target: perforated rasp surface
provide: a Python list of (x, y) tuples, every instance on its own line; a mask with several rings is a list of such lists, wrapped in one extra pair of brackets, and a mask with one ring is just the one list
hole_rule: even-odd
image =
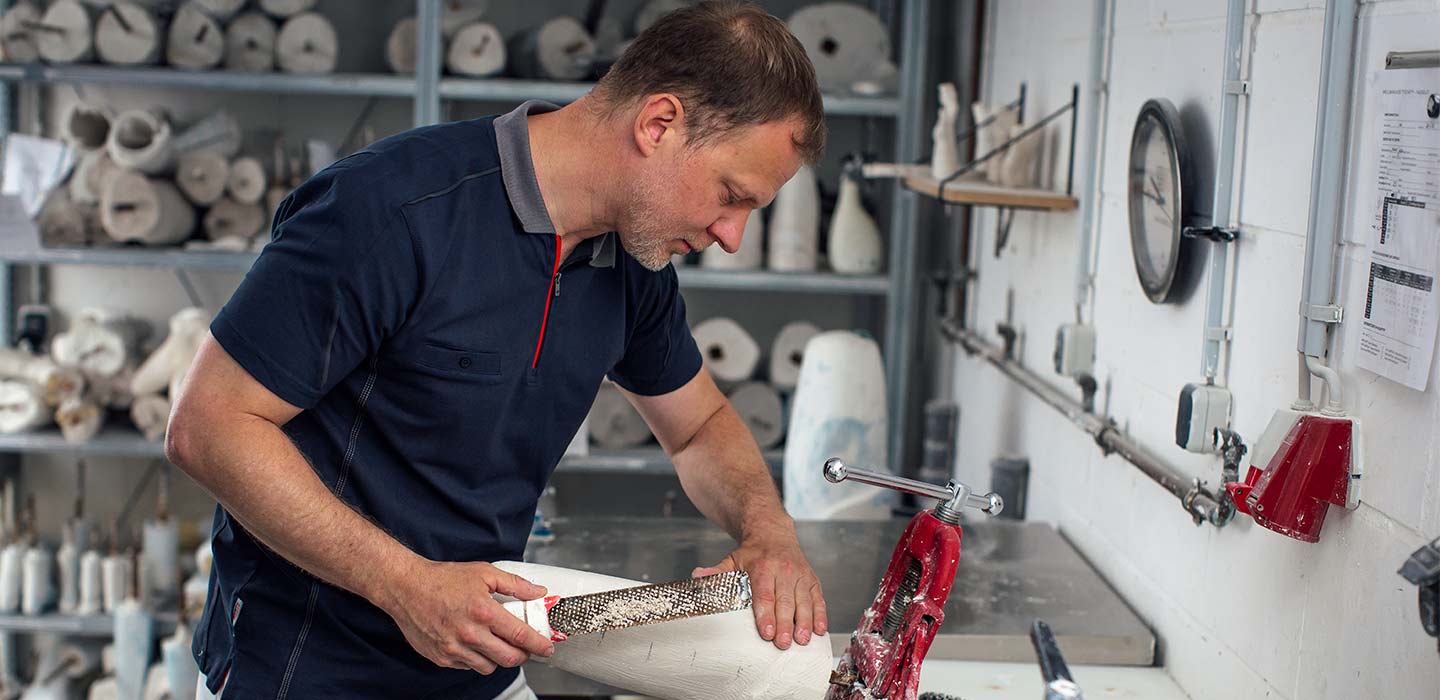
[(691, 617), (745, 609), (751, 606), (751, 589), (748, 575), (741, 570), (698, 578), (563, 598), (550, 609), (548, 617), (552, 629), (570, 636), (656, 623)]

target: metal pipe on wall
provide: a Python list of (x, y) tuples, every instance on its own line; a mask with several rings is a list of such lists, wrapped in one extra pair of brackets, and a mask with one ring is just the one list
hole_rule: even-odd
[(955, 321), (947, 319), (941, 323), (942, 334), (970, 354), (980, 356), (1005, 375), (1066, 417), (1070, 422), (1092, 436), (1103, 451), (1120, 455), (1180, 500), (1183, 508), (1197, 523), (1206, 522), (1222, 528), (1233, 516), (1233, 509), (1224, 507), (1218, 495), (1201, 487), (1197, 480), (1187, 476), (1117, 429), (1110, 421), (1086, 410), (1079, 402), (1006, 355), (1003, 349), (988, 342), (977, 333), (964, 328)]
[[(1111, 43), (1113, 32), (1114, 0), (1095, 0), (1092, 23), (1089, 78), (1084, 105), (1087, 121), (1084, 137), (1085, 149), (1083, 159), (1085, 164), (1080, 189), (1080, 213), (1081, 229), (1077, 244), (1075, 292), (1076, 323), (1083, 322), (1081, 311), (1089, 301), (1093, 282), (1093, 248), (1099, 222), (1099, 185), (1103, 171), (1102, 129), (1103, 115), (1101, 110), (1107, 93)], [(1076, 135), (1072, 128), (1072, 144)]]
[[(1233, 230), (1232, 194), (1235, 177), (1236, 148), (1239, 102), (1245, 90), (1241, 80), (1243, 37), (1247, 0), (1229, 0), (1227, 8), (1225, 49), (1222, 76), (1222, 99), (1219, 125), (1220, 141), (1218, 150), (1211, 216), (1213, 226)], [(1227, 282), (1231, 244), (1218, 243), (1211, 246), (1208, 276), (1207, 300), (1202, 338), (1202, 369), (1207, 383), (1216, 383), (1222, 351), (1227, 349), (1230, 341), (1230, 324), (1226, 318)]]
[(440, 0), (416, 0), (417, 21), (416, 62), (415, 68), (416, 92), (413, 117), (415, 126), (424, 126), (440, 123), (439, 84), (441, 72), (442, 39), (441, 34), (441, 11)]

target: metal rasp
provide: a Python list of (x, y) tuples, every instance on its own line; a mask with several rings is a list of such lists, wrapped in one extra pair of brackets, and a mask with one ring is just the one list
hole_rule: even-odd
[(535, 601), (505, 603), (504, 607), (538, 631), (557, 641), (573, 636), (745, 609), (750, 607), (752, 595), (748, 574), (742, 571), (731, 571), (703, 577), (567, 597), (551, 596)]

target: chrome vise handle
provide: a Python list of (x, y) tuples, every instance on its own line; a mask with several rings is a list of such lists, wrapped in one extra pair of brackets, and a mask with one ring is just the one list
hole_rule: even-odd
[(831, 458), (824, 463), (823, 472), (827, 481), (837, 484), (847, 480), (890, 489), (923, 497), (935, 498), (940, 501), (935, 510), (935, 515), (943, 521), (958, 524), (960, 510), (966, 507), (975, 508), (992, 516), (998, 515), (1004, 508), (1003, 498), (993, 492), (977, 496), (969, 486), (951, 479), (944, 487), (896, 476), (888, 473), (853, 467), (838, 458)]

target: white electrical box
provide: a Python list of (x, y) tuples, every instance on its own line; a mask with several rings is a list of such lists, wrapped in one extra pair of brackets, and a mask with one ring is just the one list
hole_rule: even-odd
[(1199, 453), (1212, 453), (1218, 451), (1220, 446), (1219, 431), (1229, 427), (1231, 410), (1231, 395), (1228, 389), (1210, 384), (1192, 384), (1185, 385), (1180, 396), (1176, 422), (1176, 444), (1187, 451)]
[(1093, 373), (1094, 368), (1096, 335), (1093, 327), (1085, 324), (1067, 324), (1061, 326), (1057, 331), (1054, 355), (1054, 366), (1057, 373), (1064, 376), (1075, 378)]

